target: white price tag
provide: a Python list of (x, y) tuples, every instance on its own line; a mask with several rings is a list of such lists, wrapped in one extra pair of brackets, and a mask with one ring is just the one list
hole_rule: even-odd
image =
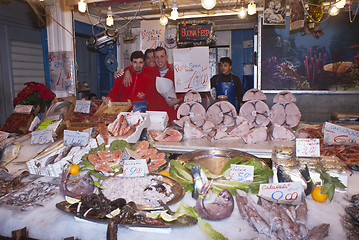
[(54, 141), (53, 137), (56, 135), (53, 130), (47, 129), (45, 130), (40, 130), (32, 132), (31, 143), (32, 144), (43, 144), (50, 143), (54, 142)]
[(64, 130), (64, 145), (85, 146), (87, 145), (89, 141), (90, 135), (88, 132), (82, 132), (76, 131)]
[(254, 168), (254, 166), (245, 165), (241, 165), (231, 164), (230, 173), (230, 179), (231, 181), (244, 182), (253, 182)]
[(301, 196), (303, 191), (303, 187), (301, 182), (285, 182), (283, 183), (275, 183), (261, 184), (260, 187), (258, 195), (259, 196), (267, 200), (274, 202), (294, 205), (300, 203), (302, 198)]
[(0, 131), (0, 142), (6, 139), (6, 137), (7, 139), (10, 133), (2, 131)]
[(14, 113), (17, 113), (30, 114), (33, 109), (33, 106), (31, 105), (16, 105), (14, 111)]
[(301, 138), (297, 138), (296, 141), (296, 156), (299, 157), (320, 157), (320, 140), (318, 139)]
[(75, 107), (74, 112), (89, 113), (90, 113), (90, 111), (91, 101), (81, 100), (77, 100), (76, 103)]
[(148, 169), (146, 159), (136, 159), (134, 160), (125, 160), (124, 162), (123, 169), (123, 173), (125, 177), (137, 177), (144, 176), (148, 173)]

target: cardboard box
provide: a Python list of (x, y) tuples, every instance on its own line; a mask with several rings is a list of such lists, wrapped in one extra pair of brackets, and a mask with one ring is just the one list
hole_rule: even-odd
[(151, 130), (158, 130), (165, 131), (163, 130), (167, 127), (169, 119), (167, 112), (159, 111), (146, 111), (146, 112), (149, 116), (150, 120), (150, 124), (148, 128), (146, 129)]

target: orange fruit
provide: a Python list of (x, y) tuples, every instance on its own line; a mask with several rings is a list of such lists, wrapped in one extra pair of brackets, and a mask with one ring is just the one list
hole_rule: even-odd
[(78, 175), (79, 173), (79, 171), (80, 167), (76, 164), (71, 164), (70, 167), (69, 173), (72, 175)]
[(164, 170), (159, 173), (169, 176), (170, 176), (170, 173), (168, 171)]
[(321, 203), (326, 201), (328, 197), (328, 194), (325, 194), (321, 193), (321, 186), (318, 186), (314, 188), (311, 194), (313, 199), (314, 200), (318, 202), (322, 202)]

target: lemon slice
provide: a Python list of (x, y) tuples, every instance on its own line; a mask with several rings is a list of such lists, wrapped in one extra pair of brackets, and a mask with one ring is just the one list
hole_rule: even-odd
[(120, 209), (118, 208), (116, 208), (116, 209), (112, 211), (108, 214), (105, 216), (108, 218), (112, 218), (116, 216), (120, 213)]
[(71, 196), (65, 196), (65, 200), (70, 204), (74, 204), (80, 202), (80, 199), (69, 197)]
[(165, 211), (154, 211), (148, 212), (146, 213), (146, 217), (152, 218), (155, 219), (159, 218), (162, 212), (166, 212), (167, 210)]
[(169, 222), (176, 220), (181, 216), (185, 214), (186, 212), (184, 211), (180, 213), (174, 214), (176, 215), (171, 215), (166, 212), (168, 211), (162, 211), (161, 213), (161, 217), (164, 221)]

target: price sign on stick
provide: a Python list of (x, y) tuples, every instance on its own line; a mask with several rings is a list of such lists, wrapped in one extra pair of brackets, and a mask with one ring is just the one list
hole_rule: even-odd
[(77, 100), (76, 103), (75, 107), (74, 112), (89, 113), (90, 113), (90, 111), (91, 101), (79, 100)]
[(6, 139), (6, 137), (7, 139), (10, 134), (11, 133), (0, 131), (0, 142)]
[(231, 164), (230, 173), (230, 179), (231, 181), (246, 182), (253, 182), (254, 168), (254, 166), (245, 165), (241, 165)]
[(53, 130), (49, 129), (45, 129), (47, 130), (40, 130), (32, 132), (31, 143), (32, 144), (43, 144), (50, 143), (54, 142), (54, 138), (53, 140), (54, 135), (56, 135)]
[(287, 182), (283, 183), (277, 183), (261, 184), (260, 187), (258, 195), (259, 196), (267, 200), (278, 203), (289, 204), (295, 205), (300, 203), (302, 198), (301, 196), (303, 191), (303, 187), (301, 182)]
[(64, 145), (85, 146), (87, 145), (89, 141), (90, 135), (88, 132), (82, 132), (76, 131), (64, 130)]
[(134, 160), (126, 160), (124, 161), (123, 170), (123, 175), (126, 177), (139, 177), (143, 176), (148, 173), (148, 169), (146, 159), (136, 159)]
[(16, 105), (14, 111), (14, 113), (17, 113), (30, 114), (33, 109), (33, 106), (31, 105)]
[(297, 138), (296, 141), (296, 156), (299, 157), (320, 157), (320, 143), (319, 139), (299, 138)]

